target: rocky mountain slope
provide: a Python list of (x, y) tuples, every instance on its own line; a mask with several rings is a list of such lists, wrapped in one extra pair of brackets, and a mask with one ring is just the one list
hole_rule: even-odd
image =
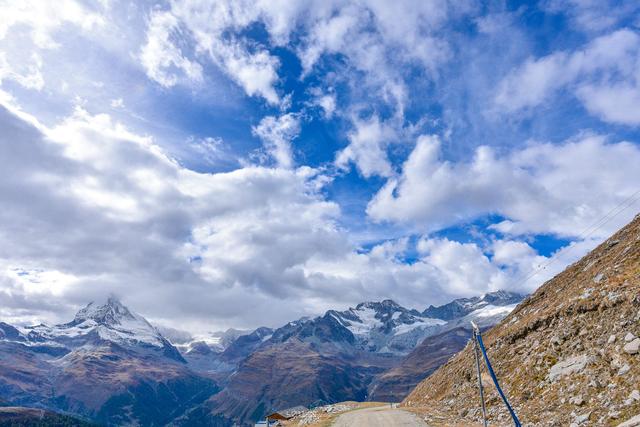
[(53, 326), (41, 325), (20, 329), (0, 323), (0, 395), (13, 405), (42, 407), (65, 411), (110, 424), (163, 424), (178, 416), (189, 407), (207, 398), (219, 389), (213, 381), (190, 370), (178, 350), (142, 317), (132, 312), (112, 297), (103, 305), (91, 304), (79, 311), (72, 322)]
[[(419, 369), (433, 370), (461, 348), (455, 323), (463, 319), (476, 318), (495, 323), (513, 308), (512, 301), (523, 299), (519, 295), (504, 293), (474, 299), (474, 308), (449, 321), (427, 317), (415, 310), (409, 310), (390, 300), (363, 303), (344, 311), (329, 310), (324, 316), (292, 322), (276, 330), (241, 363), (224, 390), (213, 397), (190, 415), (189, 422), (196, 423), (213, 414), (231, 419), (235, 422), (246, 423), (260, 418), (271, 410), (299, 405), (318, 405), (349, 400), (371, 400), (372, 383), (375, 397), (398, 401), (427, 374)], [(438, 335), (442, 337), (410, 360), (420, 360), (413, 372), (407, 372), (404, 386), (394, 391), (385, 391), (390, 382), (376, 382), (376, 378), (394, 367), (428, 337)], [(452, 344), (442, 348), (444, 340), (449, 340)]]
[[(624, 422), (640, 414), (640, 262), (640, 216), (586, 256), (546, 283), (521, 304), (498, 325), (485, 334), (484, 340), (495, 370), (521, 421), (527, 425), (638, 425)], [(479, 421), (480, 414), (474, 361), (471, 348), (468, 344), (465, 349), (416, 387), (403, 404), (426, 412), (432, 424), (470, 423)], [(493, 386), (483, 375), (491, 424), (507, 425), (511, 421)]]
[(376, 376), (369, 387), (369, 399), (373, 401), (394, 402), (400, 401), (409, 394), (418, 383), (429, 375), (465, 346), (470, 336), (470, 332), (467, 328), (458, 327), (427, 338), (396, 366)]

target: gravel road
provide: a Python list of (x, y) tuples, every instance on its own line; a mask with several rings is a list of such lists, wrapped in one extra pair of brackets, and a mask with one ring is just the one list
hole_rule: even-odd
[(357, 410), (346, 413), (338, 417), (332, 427), (427, 427), (427, 425), (423, 422), (414, 414), (398, 409), (394, 409), (386, 406)]

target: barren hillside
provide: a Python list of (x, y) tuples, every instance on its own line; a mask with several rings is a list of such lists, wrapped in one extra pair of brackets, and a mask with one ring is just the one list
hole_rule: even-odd
[[(633, 221), (586, 256), (546, 283), (522, 303), (498, 325), (484, 335), (488, 353), (505, 392), (525, 425), (617, 425), (640, 414), (640, 337), (640, 215)], [(427, 415), (435, 425), (438, 419), (444, 424), (476, 422), (480, 416), (478, 392), (471, 345), (466, 345), (465, 349), (416, 387), (402, 404)], [(487, 376), (485, 382), (489, 415), (492, 422), (507, 425), (511, 422), (507, 412)]]

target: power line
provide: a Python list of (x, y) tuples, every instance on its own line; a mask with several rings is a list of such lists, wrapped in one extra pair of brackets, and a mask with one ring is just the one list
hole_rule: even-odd
[[(622, 202), (615, 207), (593, 224), (585, 229), (575, 240), (584, 240), (600, 229), (609, 222), (621, 213), (629, 208), (640, 199), (640, 190), (638, 190)], [(534, 277), (559, 259), (556, 257), (552, 257), (549, 261), (530, 272), (525, 278), (520, 281), (515, 283), (514, 288), (524, 284), (529, 280)], [(569, 253), (575, 249), (575, 245), (569, 246), (565, 253), (565, 255)]]

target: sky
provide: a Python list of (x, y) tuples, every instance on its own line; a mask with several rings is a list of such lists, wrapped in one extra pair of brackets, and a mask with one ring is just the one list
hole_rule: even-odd
[(235, 327), (277, 326), (294, 319), (371, 300), (391, 299), (416, 309), (501, 289), (529, 293), (597, 245), (640, 212), (640, 4), (636, 1), (580, 0), (503, 1), (385, 0), (179, 0), (164, 2), (104, 0), (0, 1), (0, 320), (18, 324), (69, 321), (80, 306), (113, 295), (157, 324), (197, 332)]

